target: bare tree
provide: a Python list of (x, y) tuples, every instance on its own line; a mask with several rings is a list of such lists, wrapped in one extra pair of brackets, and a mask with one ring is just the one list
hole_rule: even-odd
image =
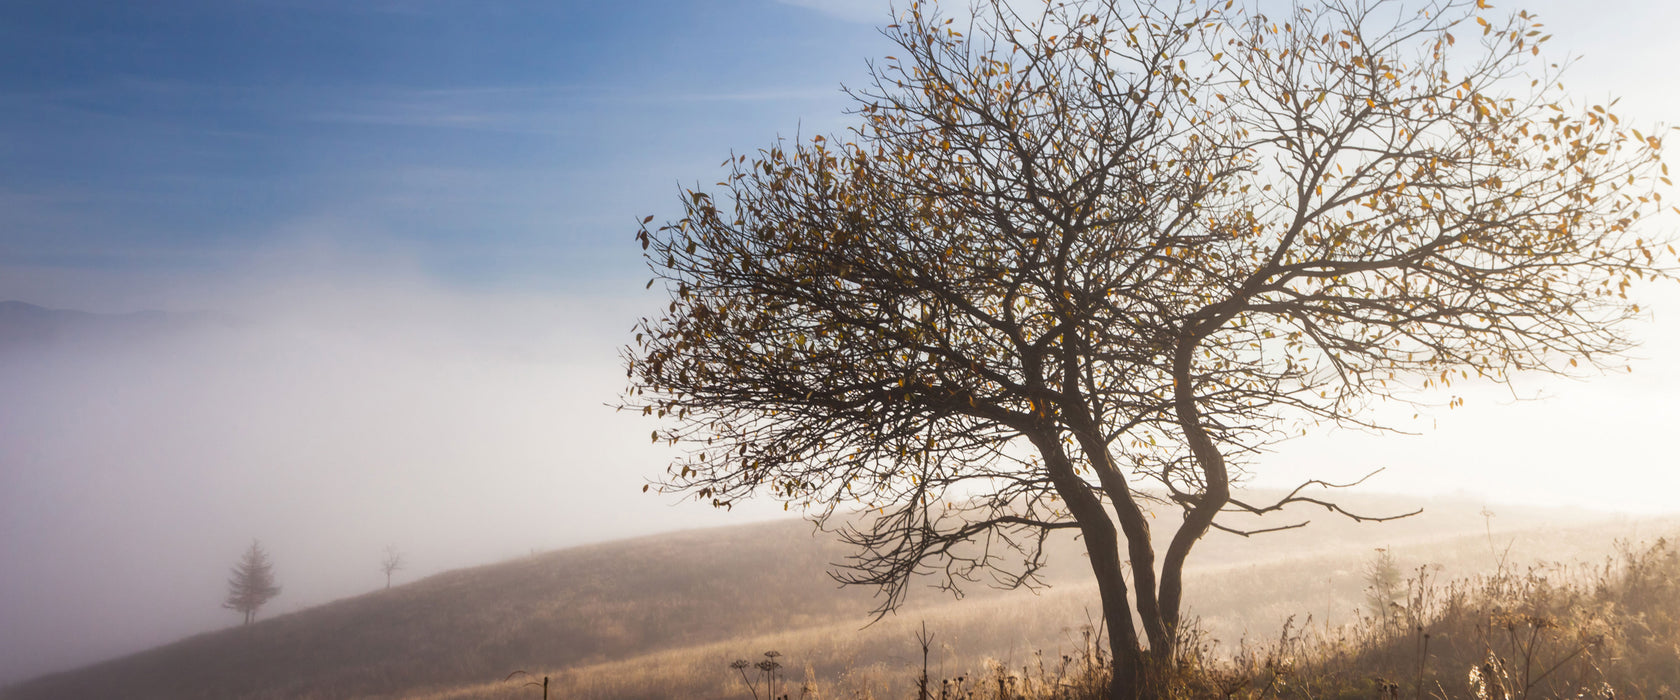
[(241, 612), (244, 616), (244, 624), (251, 624), (258, 610), (268, 601), (279, 594), (281, 589), (275, 583), (271, 564), (265, 551), (255, 539), (233, 570), (228, 582), (229, 592), (223, 607)]
[[(659, 485), (723, 507), (757, 493), (781, 499), (823, 522), (854, 507), (875, 515), (837, 523), (859, 551), (839, 579), (884, 587), (882, 614), (900, 603), (914, 574), (936, 572), (944, 584), (1034, 585), (1049, 531), (1077, 530), (1094, 569), (1115, 661), (1112, 697), (1159, 696), (1178, 641), (1184, 564), (1195, 543), (1214, 527), (1250, 534), (1303, 522), (1243, 531), (1220, 520), (1223, 513), (1267, 514), (1303, 501), (1353, 518), (1312, 480), (1275, 502), (1250, 502), (1232, 492), (1248, 458), (1315, 423), (1385, 430), (1368, 409), (1376, 401), (1457, 403), (1453, 381), (1507, 383), (1522, 375), (1606, 369), (1630, 343), (1616, 329), (1639, 309), (1625, 295), (1635, 281), (1672, 276), (1660, 242), (1636, 223), (1659, 208), (1660, 138), (1620, 123), (1605, 107), (1572, 104), (1539, 52), (1546, 38), (1534, 16), (1485, 12), (1485, 3), (1436, 1), (1409, 11), (1385, 0), (1331, 0), (1275, 18), (1232, 9), (1118, 0), (1048, 3), (1033, 15), (996, 0), (959, 24), (916, 2), (885, 33), (899, 46), (852, 95), (859, 124), (850, 132), (732, 157), (717, 193), (686, 191), (682, 219), (637, 233), (656, 278), (670, 290), (666, 312), (638, 324), (623, 406), (669, 421), (652, 439), (686, 447)], [(1152, 533), (1151, 509), (1165, 505), (1183, 514), (1167, 533)]]
[(405, 558), (401, 551), (394, 545), (386, 547), (381, 564), (381, 568), (387, 578), (387, 584), (386, 589), (390, 588), (392, 575), (397, 571), (403, 569), (406, 565)]

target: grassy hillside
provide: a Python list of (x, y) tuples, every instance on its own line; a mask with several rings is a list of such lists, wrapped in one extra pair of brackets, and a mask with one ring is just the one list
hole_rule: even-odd
[[(529, 669), (534, 677), (549, 676), (560, 697), (599, 700), (629, 700), (655, 697), (716, 699), (753, 697), (749, 689), (728, 665), (734, 659), (760, 660), (762, 651), (778, 650), (791, 697), (913, 699), (921, 660), (915, 636), (923, 624), (934, 636), (930, 651), (930, 677), (984, 691), (999, 673), (1038, 680), (1042, 686), (1064, 686), (1080, 679), (1097, 592), (1091, 583), (1061, 584), (1036, 595), (1020, 592), (952, 602), (917, 605), (864, 630), (849, 621), (679, 648), (584, 666), (548, 665)], [(1209, 656), (1220, 659), (1246, 655), (1251, 679), (1264, 669), (1266, 647), (1275, 646), (1288, 624), (1287, 653), (1304, 659), (1311, 654), (1351, 653), (1354, 647), (1340, 626), (1358, 622), (1364, 600), (1365, 552), (1281, 553), (1275, 560), (1200, 567), (1189, 576), (1187, 598), (1203, 632)], [(1615, 550), (1617, 538), (1635, 534), (1629, 522), (1601, 522), (1587, 525), (1539, 526), (1518, 532), (1494, 530), (1498, 554), (1490, 553), (1487, 534), (1421, 540), (1394, 549), (1411, 579), (1423, 571), (1423, 584), (1493, 575), (1500, 567), (1544, 577), (1594, 569), (1575, 562), (1598, 561)], [(425, 695), (428, 700), (481, 700), (538, 697), (524, 676), (510, 680), (492, 679)], [(1392, 648), (1416, 641), (1398, 636), (1374, 640)], [(1640, 531), (1672, 530), (1679, 522), (1642, 524)], [(1358, 686), (1347, 697), (1361, 697)], [(1064, 697), (1047, 691), (1041, 697)]]
[[(935, 591), (917, 591), (909, 608), (865, 629), (872, 591), (837, 588), (823, 572), (848, 551), (797, 520), (713, 530), (694, 531), (581, 547), (446, 574), (241, 627), (210, 633), (120, 659), (23, 683), (0, 694), (7, 698), (125, 697), (144, 698), (536, 697), (523, 678), (503, 680), (516, 669), (551, 678), (561, 697), (749, 697), (748, 690), (727, 664), (774, 649), (795, 683), (810, 679), (854, 695), (903, 696), (921, 659), (911, 634), (925, 622), (936, 637), (929, 655), (938, 670), (983, 669), (988, 658), (1008, 668), (1038, 665), (1053, 673), (1080, 646), (1096, 593), (1086, 580), (1076, 541), (1057, 541), (1051, 589), (1037, 593), (981, 593), (957, 602)], [(1270, 638), (1287, 619), (1350, 620), (1362, 598), (1361, 568), (1375, 546), (1392, 546), (1405, 567), (1433, 564), (1436, 576), (1466, 575), (1492, 568), (1501, 556), (1513, 560), (1598, 558), (1616, 537), (1635, 535), (1629, 522), (1579, 524), (1582, 514), (1512, 510), (1487, 521), (1476, 504), (1458, 503), (1436, 507), (1425, 517), (1374, 527), (1326, 521), (1306, 530), (1248, 540), (1228, 535), (1211, 536), (1197, 556), (1187, 599), (1213, 636), (1232, 649), (1243, 636)], [(1401, 505), (1376, 499), (1367, 508), (1392, 509)]]
[(586, 664), (851, 615), (868, 608), (867, 591), (838, 589), (823, 573), (828, 562), (840, 558), (837, 548), (812, 538), (808, 523), (787, 521), (743, 527), (678, 533), (551, 552), (492, 565), (448, 572), (419, 581), (240, 627), (201, 635), (128, 657), (24, 683), (8, 691), (6, 698), (122, 697), (129, 698), (271, 698), (401, 695), (418, 688), (503, 676), (522, 667)]

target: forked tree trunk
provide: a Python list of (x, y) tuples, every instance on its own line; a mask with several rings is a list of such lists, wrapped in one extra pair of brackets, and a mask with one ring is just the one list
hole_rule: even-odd
[[(1121, 532), (1103, 501), (1077, 473), (1056, 439), (1044, 434), (1032, 439), (1045, 459), (1051, 478), (1079, 526), (1099, 589), (1113, 663), (1108, 693), (1110, 700), (1157, 700), (1166, 696), (1177, 649), (1183, 589), (1183, 569), (1193, 545), (1210, 530), (1214, 518), (1230, 502), (1229, 475), (1221, 452), (1201, 423), (1201, 414), (1195, 399), (1189, 361), (1197, 342), (1184, 342), (1174, 358), (1175, 413), (1206, 485), (1200, 499), (1186, 514), (1183, 524), (1175, 531), (1163, 555), (1158, 579), (1153, 569), (1154, 548), (1148, 524), (1120, 478), (1109, 463), (1098, 469), (1099, 475), (1114, 478), (1115, 483), (1103, 483), (1123, 528), (1138, 590), (1129, 591), (1120, 554)], [(1134, 605), (1148, 636), (1148, 649), (1142, 647), (1133, 616)], [(1100, 445), (1082, 445), (1091, 460), (1106, 459), (1106, 455), (1095, 453)]]
[(1049, 435), (1032, 435), (1031, 439), (1044, 458), (1052, 482), (1067, 504), (1070, 513), (1078, 524), (1098, 587), (1113, 663), (1109, 691), (1110, 700), (1133, 700), (1150, 696), (1143, 693), (1147, 678), (1146, 661), (1133, 620), (1132, 607), (1119, 553), (1119, 533), (1103, 502), (1079, 476), (1054, 437)]

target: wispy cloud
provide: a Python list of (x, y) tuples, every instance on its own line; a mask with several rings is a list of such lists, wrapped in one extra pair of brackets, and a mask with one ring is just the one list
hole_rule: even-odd
[(490, 87), (451, 89), (405, 89), (359, 90), (356, 96), (323, 104), (298, 116), (313, 122), (469, 130), (524, 134), (557, 135), (568, 133), (563, 124), (588, 114), (615, 107), (715, 103), (793, 103), (836, 99), (840, 92), (834, 87), (777, 87), (741, 90), (662, 92), (571, 86), (537, 86), (529, 87)]
[[(892, 2), (888, 0), (776, 0), (785, 4), (813, 9), (847, 21), (883, 24), (891, 17)], [(909, 2), (901, 2), (900, 5), (907, 5)]]

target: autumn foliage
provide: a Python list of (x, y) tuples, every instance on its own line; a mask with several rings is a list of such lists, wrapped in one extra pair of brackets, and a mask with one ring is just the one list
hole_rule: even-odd
[[(1639, 308), (1626, 294), (1638, 281), (1671, 276), (1673, 249), (1639, 223), (1661, 208), (1661, 135), (1627, 126), (1605, 106), (1573, 103), (1542, 50), (1548, 37), (1535, 16), (1468, 3), (1329, 0), (1274, 18), (1226, 5), (1100, 1), (1019, 5), (998, 0), (963, 18), (915, 2), (885, 32), (899, 46), (854, 90), (856, 127), (731, 158), (717, 191), (685, 191), (682, 218), (637, 234), (655, 276), (671, 294), (665, 314), (641, 322), (627, 357), (626, 406), (667, 420), (652, 438), (687, 448), (662, 485), (719, 506), (766, 494), (825, 518), (843, 509), (878, 512), (846, 533), (858, 550), (841, 580), (883, 586), (889, 610), (916, 573), (936, 572), (948, 584), (1032, 585), (1048, 531), (1077, 529), (1097, 580), (1115, 660), (1113, 697), (1157, 694), (1153, 676), (1171, 663), (1180, 640), (1183, 566), (1194, 544), (1232, 510), (1263, 514), (1300, 500), (1342, 510), (1311, 481), (1278, 502), (1246, 503), (1232, 492), (1249, 456), (1316, 423), (1383, 430), (1369, 409), (1374, 401), (1420, 401), (1456, 381), (1509, 382), (1520, 375), (1609, 367), (1629, 343), (1619, 329)], [(1148, 510), (1162, 505), (1183, 510), (1170, 532), (1152, 533)]]

